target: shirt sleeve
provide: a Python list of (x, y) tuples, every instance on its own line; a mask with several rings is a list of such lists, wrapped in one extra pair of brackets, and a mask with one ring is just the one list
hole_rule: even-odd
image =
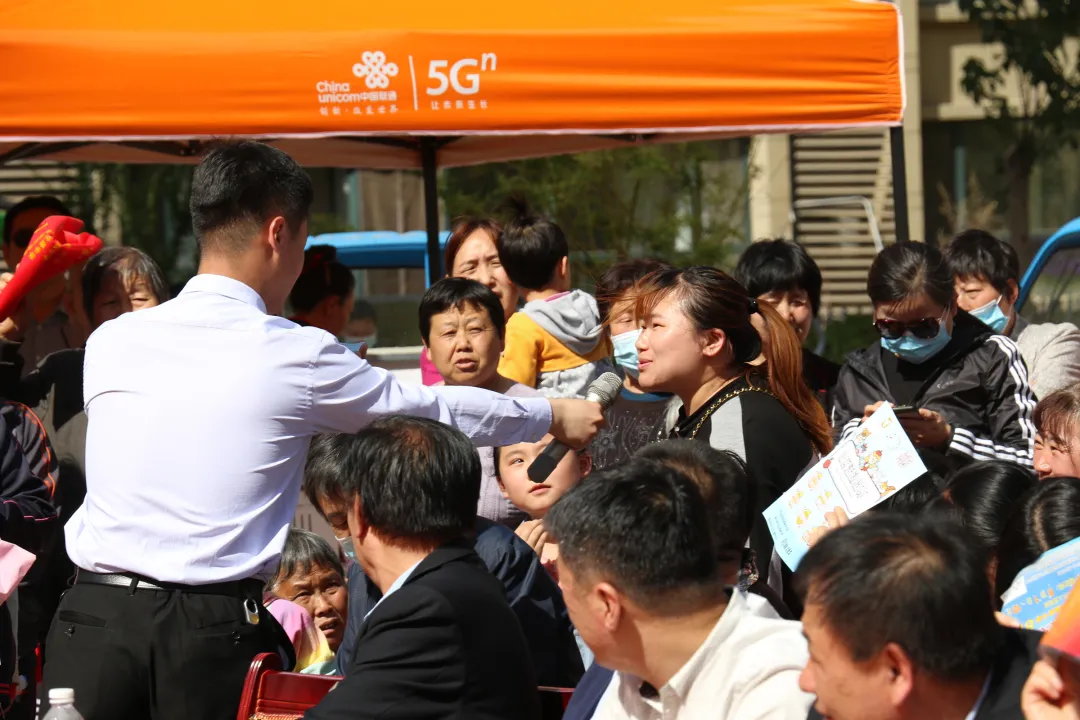
[(801, 691), (798, 684), (805, 663), (801, 666), (791, 665), (777, 669), (763, 677), (757, 679), (747, 691), (741, 694), (731, 707), (730, 716), (745, 720), (805, 720), (813, 704), (814, 697)]
[(851, 376), (851, 370), (846, 365), (841, 368), (837, 382), (832, 393), (832, 405), (830, 411), (830, 419), (833, 429), (834, 441), (839, 442), (857, 429), (862, 419), (862, 413), (851, 407), (852, 403), (848, 396), (854, 385), (854, 380)]
[(968, 456), (976, 460), (1003, 460), (1029, 467), (1033, 466), (1033, 447), (1035, 432), (1032, 417), (1036, 402), (1028, 382), (1028, 373), (1018, 348), (1013, 341), (1003, 336), (994, 335), (985, 342), (992, 351), (983, 381), (988, 393), (985, 420), (989, 428), (989, 436), (968, 428), (954, 426), (949, 450)]
[(506, 328), (504, 350), (498, 369), (501, 375), (529, 387), (536, 388), (539, 372), (541, 345), (541, 327), (520, 313), (516, 313), (508, 322)]
[(1037, 354), (1035, 362), (1029, 369), (1031, 387), (1037, 398), (1043, 398), (1054, 390), (1066, 387), (1080, 380), (1080, 330), (1070, 325), (1066, 325), (1066, 330), (1054, 336)]
[(402, 414), (435, 419), (455, 427), (481, 446), (502, 446), (523, 442), (537, 442), (546, 435), (551, 426), (552, 414), (550, 402), (544, 398), (513, 398), (477, 388), (463, 387), (445, 387), (431, 388), (399, 381), (391, 372), (372, 366), (340, 344), (331, 343), (320, 349), (313, 365), (310, 416), (315, 432), (356, 432), (378, 416)]

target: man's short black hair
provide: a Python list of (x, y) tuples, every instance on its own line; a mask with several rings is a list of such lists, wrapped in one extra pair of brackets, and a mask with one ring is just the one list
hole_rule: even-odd
[(591, 474), (559, 500), (547, 513), (543, 523), (559, 546), (560, 560), (578, 577), (609, 581), (647, 612), (670, 617), (700, 610), (723, 600), (724, 585), (715, 553), (708, 514), (697, 485), (681, 471), (653, 460), (638, 460)]
[(673, 265), (665, 260), (650, 258), (637, 258), (623, 261), (614, 265), (607, 270), (596, 283), (595, 295), (601, 321), (608, 321), (611, 306), (616, 303), (623, 294), (641, 280), (655, 271), (673, 269)]
[(274, 593), (282, 582), (296, 575), (305, 576), (320, 568), (337, 571), (344, 580), (346, 575), (340, 559), (336, 551), (325, 539), (313, 532), (297, 528), (289, 528), (278, 565), (273, 576), (267, 585), (267, 590)]
[(944, 251), (945, 257), (954, 276), (960, 278), (985, 279), (1000, 293), (1007, 293), (1009, 280), (1019, 283), (1020, 277), (1020, 267), (1018, 255), (1013, 247), (1006, 242), (983, 230), (973, 229), (959, 233), (949, 242)]
[(232, 254), (242, 252), (253, 234), (268, 220), (278, 215), (284, 217), (291, 230), (298, 230), (307, 218), (314, 196), (313, 186), (307, 173), (287, 154), (266, 144), (252, 141), (225, 144), (208, 152), (194, 172), (190, 197), (190, 208), (194, 233), (202, 250), (210, 248)]
[(829, 630), (842, 642), (857, 663), (874, 658), (889, 642), (900, 646), (920, 670), (942, 681), (981, 679), (988, 673), (1004, 631), (995, 619), (983, 550), (958, 524), (935, 517), (889, 513), (870, 513), (822, 537), (803, 558), (796, 574), (796, 587), (807, 604), (820, 607)]
[(532, 214), (523, 202), (515, 201), (514, 206), (516, 215), (503, 229), (496, 242), (500, 260), (509, 279), (517, 286), (530, 290), (540, 290), (547, 286), (552, 280), (559, 263), (570, 253), (564, 231), (552, 221)]
[(755, 298), (769, 293), (802, 290), (807, 293), (815, 317), (820, 310), (822, 275), (816, 263), (803, 246), (787, 239), (771, 239), (751, 243), (740, 257), (734, 272), (735, 279), (746, 288), (749, 295)]
[(117, 273), (123, 283), (142, 281), (153, 296), (158, 304), (166, 302), (170, 296), (169, 288), (162, 271), (152, 258), (143, 251), (133, 247), (109, 247), (101, 250), (88, 260), (82, 272), (81, 280), (84, 308), (87, 316), (93, 323), (93, 309), (94, 299), (100, 291), (106, 277), (111, 273)]
[[(2, 238), (5, 245), (12, 242), (15, 222), (19, 214), (33, 210), (48, 210), (53, 215), (73, 216), (71, 210), (59, 199), (53, 196), (32, 196), (24, 199), (14, 205), (5, 212)], [(24, 248), (28, 245), (30, 237), (28, 236), (25, 243), (19, 245)]]
[(325, 518), (320, 500), (324, 498), (335, 497), (338, 489), (344, 485), (343, 467), (341, 459), (348, 444), (348, 435), (343, 433), (322, 433), (314, 436), (310, 443), (306, 459), (302, 485), (302, 489), (313, 507)]
[(421, 335), (425, 344), (429, 344), (432, 317), (452, 309), (460, 311), (469, 305), (486, 310), (493, 325), (500, 338), (504, 338), (506, 321), (500, 300), (491, 289), (474, 280), (463, 278), (445, 278), (433, 284), (422, 297), (419, 308), (419, 326)]
[(345, 503), (348, 508), (358, 496), (365, 523), (386, 542), (404, 547), (428, 549), (474, 532), (482, 473), (478, 451), (462, 432), (434, 420), (405, 416), (390, 416), (376, 420), (355, 435), (341, 434), (313, 441), (314, 459), (310, 449), (303, 489), (317, 505), (321, 499)]
[(716, 449), (705, 443), (687, 439), (676, 439), (649, 444), (634, 454), (634, 460), (648, 460), (657, 462), (681, 472), (696, 483), (709, 514), (716, 557), (723, 562), (740, 562), (755, 519), (756, 497), (755, 485), (750, 479), (745, 463), (735, 453)]

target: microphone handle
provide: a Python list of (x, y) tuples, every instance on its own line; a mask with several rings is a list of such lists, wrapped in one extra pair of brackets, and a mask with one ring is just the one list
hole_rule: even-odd
[(553, 440), (531, 463), (527, 471), (529, 479), (535, 483), (543, 483), (555, 469), (559, 463), (572, 448), (557, 440)]
[[(532, 462), (527, 471), (528, 478), (535, 483), (541, 483), (546, 480), (565, 456), (571, 451), (570, 447), (558, 440), (553, 440)], [(605, 411), (611, 403), (604, 404), (601, 397), (591, 391), (586, 394), (585, 400), (600, 404)]]

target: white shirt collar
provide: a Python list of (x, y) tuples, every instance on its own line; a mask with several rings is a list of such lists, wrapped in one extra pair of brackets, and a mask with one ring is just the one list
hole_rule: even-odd
[(180, 295), (198, 292), (217, 294), (234, 299), (257, 308), (262, 312), (266, 313), (266, 305), (262, 298), (253, 288), (238, 280), (225, 276), (213, 274), (199, 274), (190, 279), (181, 292)]
[[(694, 653), (663, 687), (657, 689), (657, 700), (670, 693), (678, 697), (680, 702), (684, 702), (689, 691), (705, 665), (716, 651), (733, 633), (741, 617), (750, 612), (745, 593), (736, 589), (732, 592), (725, 610), (704, 641)], [(641, 687), (644, 681), (634, 677), (634, 687)]]
[(687, 693), (702, 670), (703, 666), (717, 648), (731, 636), (740, 618), (749, 611), (745, 594), (737, 589), (732, 592), (725, 610), (704, 642), (669, 681), (666, 686), (678, 696), (681, 701), (685, 701)]
[(965, 718), (965, 720), (974, 720), (978, 712), (988, 693), (990, 685), (990, 681), (992, 676), (992, 671), (990, 672), (984, 682), (982, 689), (972, 709)]

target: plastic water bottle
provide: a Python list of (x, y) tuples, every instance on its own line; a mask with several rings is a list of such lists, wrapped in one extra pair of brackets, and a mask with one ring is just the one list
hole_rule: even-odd
[(75, 698), (74, 690), (69, 688), (55, 688), (49, 690), (49, 697), (50, 709), (43, 720), (84, 720), (81, 715), (74, 706)]

